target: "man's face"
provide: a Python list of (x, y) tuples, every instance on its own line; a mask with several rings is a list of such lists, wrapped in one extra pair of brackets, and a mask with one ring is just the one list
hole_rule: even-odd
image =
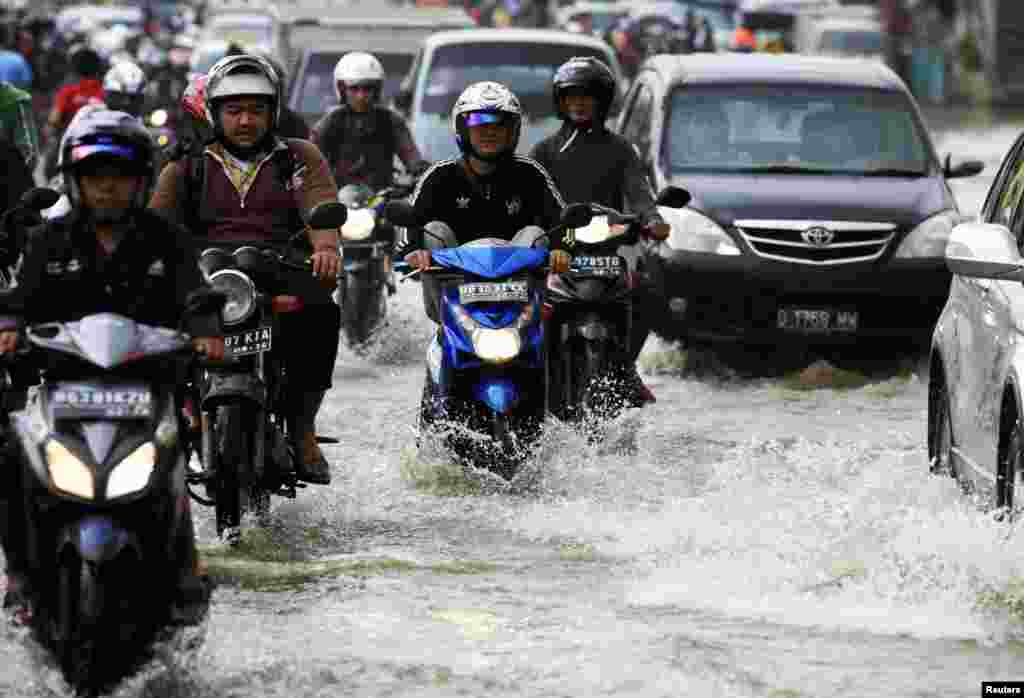
[(512, 128), (507, 118), (495, 113), (474, 112), (468, 115), (467, 122), (470, 142), (476, 152), (483, 156), (496, 156), (507, 150), (511, 144), (512, 136)]
[(354, 112), (364, 113), (369, 111), (372, 105), (374, 94), (376, 90), (375, 86), (365, 85), (346, 85), (344, 92), (349, 106)]
[(84, 202), (97, 221), (115, 221), (120, 219), (131, 206), (137, 193), (143, 184), (141, 175), (125, 173), (123, 165), (116, 162), (102, 162), (97, 164), (84, 166), (79, 176), (79, 184)]
[(226, 138), (233, 144), (240, 147), (252, 147), (261, 142), (269, 129), (271, 121), (271, 103), (268, 98), (254, 96), (228, 99), (221, 105), (220, 116), (222, 127)]
[(583, 124), (592, 123), (595, 117), (597, 101), (593, 95), (589, 95), (578, 89), (570, 89), (563, 94), (561, 98), (561, 105), (562, 110), (574, 123)]

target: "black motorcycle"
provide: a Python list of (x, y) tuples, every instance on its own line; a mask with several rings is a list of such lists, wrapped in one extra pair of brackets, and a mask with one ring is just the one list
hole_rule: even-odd
[[(634, 296), (640, 282), (640, 275), (629, 269), (618, 248), (637, 243), (640, 232), (640, 216), (626, 214), (592, 203), (593, 217), (588, 225), (573, 231), (573, 257), (569, 271), (549, 277), (546, 299), (552, 310), (547, 327), (551, 408), (555, 416), (568, 421), (578, 421), (586, 415), (603, 420), (615, 418), (625, 407), (637, 407), (643, 404), (627, 376), (630, 367)], [(680, 187), (668, 187), (657, 199), (659, 205), (675, 208), (685, 206), (691, 196)]]
[(10, 413), (9, 448), (19, 462), (24, 518), (32, 627), (39, 642), (53, 653), (68, 682), (89, 696), (132, 672), (147, 658), (146, 651), (169, 624), (181, 571), (193, 566), (190, 510), (185, 480), (186, 454), (181, 441), (180, 405), (176, 392), (194, 358), (188, 336), (171, 330), (139, 324), (123, 316), (105, 313), (87, 316), (75, 322), (37, 324), (27, 329), (28, 350), (13, 361), (28, 362), (41, 372), (42, 382), (30, 390), (24, 408)]
[(339, 278), (335, 299), (342, 312), (342, 328), (349, 346), (355, 348), (363, 345), (384, 322), (387, 315), (387, 300), (393, 286), (390, 256), (395, 244), (395, 228), (383, 217), (382, 208), (386, 201), (408, 197), (412, 190), (412, 185), (396, 185), (374, 193), (368, 186), (350, 184), (339, 190), (338, 199), (348, 209), (348, 217), (341, 231), (340, 245), (344, 268)]
[[(211, 247), (201, 254), (199, 264), (213, 287), (228, 296), (222, 315), (225, 331), (225, 358), (221, 361), (206, 361), (192, 383), (193, 403), (199, 407), (198, 448), (203, 469), (189, 474), (190, 493), (197, 502), (215, 508), (217, 535), (228, 533), (229, 541), (235, 542), (244, 514), (264, 515), (269, 509), (271, 495), (295, 498), (297, 489), (306, 486), (297, 480), (287, 409), (288, 377), (279, 356), (272, 349), (280, 339), (279, 316), (302, 309), (302, 298), (282, 293), (283, 270), (294, 269), (310, 273), (307, 261), (293, 261), (293, 255), (258, 243), (239, 246), (232, 250)], [(316, 207), (308, 224), (314, 228), (337, 228), (344, 224), (347, 212), (342, 204), (330, 203)], [(205, 485), (206, 497), (198, 493), (192, 485)]]

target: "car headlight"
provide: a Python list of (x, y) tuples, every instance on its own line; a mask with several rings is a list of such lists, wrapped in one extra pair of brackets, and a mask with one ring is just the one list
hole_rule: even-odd
[(157, 456), (157, 451), (153, 442), (147, 442), (137, 448), (114, 467), (108, 479), (106, 493), (107, 499), (112, 499), (139, 491), (146, 487), (155, 468)]
[(375, 225), (375, 217), (372, 209), (366, 208), (349, 210), (347, 219), (341, 229), (341, 236), (343, 240), (360, 241), (367, 239), (372, 235)]
[(239, 324), (249, 318), (255, 310), (256, 292), (255, 286), (249, 277), (241, 272), (233, 269), (225, 269), (213, 273), (210, 277), (210, 283), (217, 290), (225, 294), (227, 298), (222, 310), (222, 320), (227, 325)]
[(66, 447), (58, 441), (51, 439), (46, 444), (44, 448), (51, 480), (56, 488), (64, 492), (86, 499), (91, 499), (95, 498), (94, 478), (91, 469), (76, 456)]
[(742, 254), (735, 242), (723, 228), (712, 219), (690, 208), (675, 209), (666, 207), (659, 207), (659, 212), (672, 227), (666, 244), (673, 250), (700, 252), (732, 256)]
[(956, 211), (944, 211), (927, 219), (914, 228), (902, 241), (895, 254), (896, 258), (927, 257), (944, 257), (946, 247), (953, 229), (963, 219)]

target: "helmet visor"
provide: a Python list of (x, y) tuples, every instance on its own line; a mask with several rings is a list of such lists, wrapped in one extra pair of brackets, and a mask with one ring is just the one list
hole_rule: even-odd
[(472, 112), (467, 115), (465, 122), (468, 127), (472, 127), (491, 124), (506, 125), (512, 120), (508, 115), (497, 112)]
[(146, 156), (142, 149), (131, 145), (108, 143), (96, 143), (92, 144), (83, 144), (72, 147), (70, 151), (70, 159), (69, 166), (73, 166), (89, 158), (98, 157), (127, 161), (138, 168), (144, 167)]

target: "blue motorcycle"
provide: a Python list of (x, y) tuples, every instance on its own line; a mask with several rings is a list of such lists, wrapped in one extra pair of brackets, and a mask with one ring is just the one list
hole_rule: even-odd
[[(548, 408), (545, 335), (542, 311), (546, 284), (548, 249), (520, 246), (507, 240), (482, 238), (458, 247), (432, 250), (433, 266), (425, 272), (424, 283), (435, 284), (438, 291), (440, 328), (427, 349), (425, 383), (420, 409), (420, 432), (444, 428), (446, 446), (471, 466), (486, 469), (510, 480), (530, 453), (539, 436)], [(546, 235), (588, 223), (592, 214), (588, 205), (568, 207), (560, 223)], [(405, 216), (396, 217), (398, 206), (388, 204), (388, 217), (401, 225), (416, 225)]]

